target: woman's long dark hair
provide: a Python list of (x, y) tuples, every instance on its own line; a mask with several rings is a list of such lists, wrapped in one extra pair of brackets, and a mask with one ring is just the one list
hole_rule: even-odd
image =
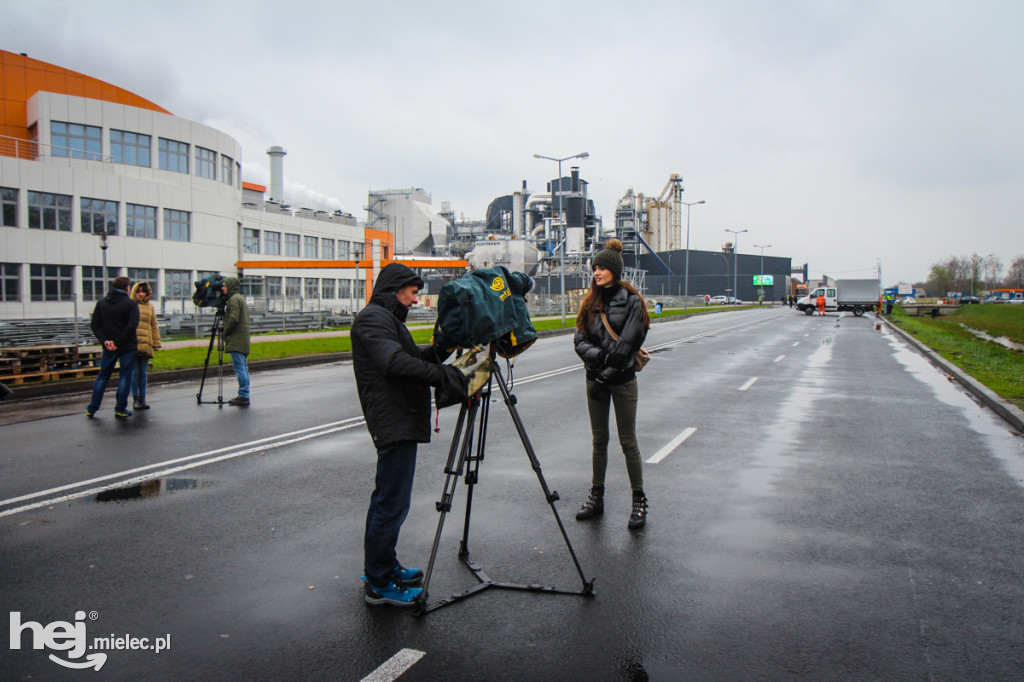
[[(582, 302), (577, 316), (576, 327), (577, 331), (584, 332), (589, 330), (594, 320), (603, 311), (602, 288), (596, 284), (596, 280), (592, 277), (590, 289)], [(632, 294), (640, 298), (643, 327), (645, 331), (649, 330), (650, 324), (650, 318), (644, 297), (630, 282), (616, 278), (616, 283)]]

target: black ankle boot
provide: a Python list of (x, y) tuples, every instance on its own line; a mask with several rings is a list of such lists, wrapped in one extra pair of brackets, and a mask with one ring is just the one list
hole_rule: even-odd
[(576, 515), (576, 520), (585, 520), (603, 514), (603, 504), (604, 486), (593, 486), (590, 491), (588, 498)]
[(642, 491), (633, 491), (632, 504), (632, 512), (628, 524), (628, 529), (638, 529), (644, 527), (648, 510), (647, 498), (645, 497), (645, 493)]
[(134, 398), (133, 401), (133, 408), (136, 410), (145, 409), (143, 406), (144, 404), (142, 400), (138, 398)]

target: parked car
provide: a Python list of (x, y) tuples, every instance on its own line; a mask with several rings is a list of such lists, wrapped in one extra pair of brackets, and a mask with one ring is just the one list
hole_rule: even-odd
[(727, 304), (729, 297), (725, 296), (713, 296), (710, 300), (710, 305), (720, 305)]
[(979, 304), (981, 301), (977, 296), (969, 295), (967, 296), (962, 296), (959, 300), (961, 304)]
[(899, 305), (912, 305), (916, 304), (916, 299), (909, 297), (905, 297), (899, 301)]
[(743, 303), (740, 299), (733, 297), (728, 297), (728, 303), (730, 304), (739, 305)]

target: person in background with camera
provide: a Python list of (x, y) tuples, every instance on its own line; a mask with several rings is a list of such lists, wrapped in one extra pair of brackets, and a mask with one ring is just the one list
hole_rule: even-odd
[(122, 276), (113, 279), (111, 291), (95, 305), (91, 320), (91, 329), (103, 347), (100, 363), (100, 371), (95, 381), (91, 399), (86, 412), (87, 417), (92, 419), (99, 408), (108, 382), (112, 374), (115, 364), (119, 364), (119, 378), (115, 406), (115, 417), (123, 420), (133, 413), (127, 409), (127, 402), (130, 392), (136, 353), (136, 330), (139, 320), (139, 307), (129, 296), (130, 278)]
[(439, 364), (444, 360), (435, 346), (423, 351), (417, 346), (405, 325), (405, 320), (424, 282), (415, 272), (402, 263), (390, 263), (381, 270), (368, 305), (356, 315), (350, 330), (354, 371), (359, 399), (377, 454), (375, 486), (367, 513), (364, 538), (364, 600), (371, 605), (413, 606), (422, 589), (409, 586), (423, 583), (424, 572), (417, 568), (403, 567), (397, 557), (396, 548), (400, 531), (410, 507), (418, 443), (430, 442), (431, 386), (458, 391), (465, 400), (467, 388), (464, 376), (452, 366)]
[(236, 277), (225, 277), (222, 290), (226, 299), (223, 334), (225, 351), (230, 353), (233, 367), (239, 387), (237, 396), (228, 401), (229, 406), (250, 406), (250, 378), (247, 361), (250, 350), (250, 322), (249, 313), (245, 299), (242, 295), (240, 280)]
[(146, 403), (147, 381), (149, 359), (153, 358), (156, 350), (161, 348), (161, 341), (158, 323), (154, 307), (150, 300), (153, 291), (147, 282), (138, 282), (131, 288), (131, 297), (139, 307), (139, 322), (136, 330), (137, 346), (131, 389), (134, 410), (147, 410), (151, 407)]
[[(619, 442), (624, 454), (632, 492), (632, 511), (628, 524), (629, 529), (639, 529), (645, 525), (649, 505), (643, 487), (642, 461), (636, 437), (636, 419), (638, 395), (634, 356), (640, 350), (650, 326), (650, 319), (644, 299), (632, 284), (621, 280), (623, 270), (622, 241), (613, 238), (607, 242), (604, 249), (594, 256), (592, 266), (594, 274), (591, 286), (580, 307), (576, 323), (575, 350), (585, 364), (588, 405), (592, 434), (592, 486), (588, 498), (575, 517), (582, 521), (602, 514), (604, 507), (605, 478), (608, 456), (610, 406), (614, 407)], [(608, 326), (618, 335), (617, 341), (610, 332)]]

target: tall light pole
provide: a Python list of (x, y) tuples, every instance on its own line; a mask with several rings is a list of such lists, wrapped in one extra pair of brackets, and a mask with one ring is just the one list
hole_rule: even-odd
[(734, 234), (733, 246), (734, 262), (734, 280), (733, 295), (739, 301), (737, 285), (737, 263), (738, 241), (738, 234), (745, 233), (749, 231), (748, 229), (740, 230), (735, 230), (725, 229), (724, 231)]
[(560, 222), (562, 226), (562, 246), (560, 250), (560, 271), (561, 301), (561, 321), (564, 326), (566, 318), (565, 289), (565, 267), (564, 258), (567, 238), (565, 232), (564, 221), (562, 218), (562, 181), (561, 162), (573, 159), (584, 159), (589, 158), (589, 152), (583, 152), (571, 156), (559, 158), (551, 157), (538, 154), (533, 154), (534, 158), (555, 161), (558, 165), (558, 207), (557, 211)]
[(686, 246), (685, 251), (684, 282), (684, 312), (688, 310), (688, 273), (689, 251), (690, 219), (690, 209), (692, 205), (705, 204), (704, 200), (690, 203), (684, 202), (679, 202), (687, 206)]
[[(761, 249), (760, 262), (760, 272), (761, 282), (759, 292), (759, 296), (763, 301), (763, 285), (763, 256), (765, 248), (771, 248), (772, 244), (766, 245), (756, 245), (755, 243), (754, 248), (758, 248)], [(759, 304), (761, 302), (759, 299)]]

